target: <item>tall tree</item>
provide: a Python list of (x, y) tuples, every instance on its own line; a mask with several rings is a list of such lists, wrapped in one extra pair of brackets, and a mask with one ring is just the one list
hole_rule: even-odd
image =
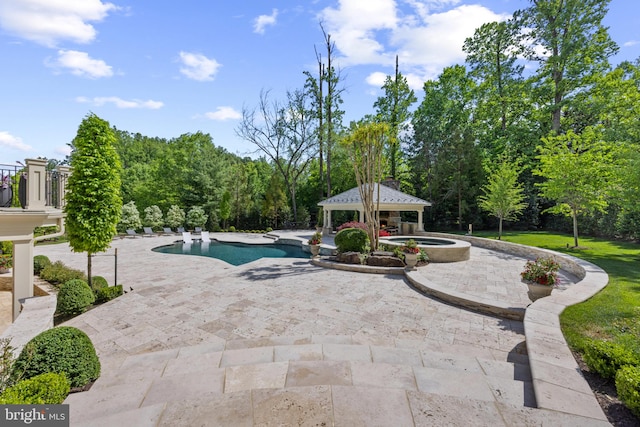
[(478, 199), (480, 207), (499, 219), (499, 226), (498, 239), (501, 240), (504, 220), (515, 220), (520, 213), (524, 210), (527, 205), (524, 201), (525, 197), (522, 184), (518, 182), (518, 162), (510, 162), (503, 158), (497, 166), (493, 169), (489, 169), (488, 181), (482, 188), (483, 193)]
[(354, 125), (348, 134), (343, 138), (342, 143), (346, 147), (352, 162), (361, 198), (372, 249), (376, 251), (378, 247), (379, 227), (380, 182), (383, 177), (385, 164), (384, 159), (384, 148), (390, 136), (390, 126), (386, 123), (361, 123)]
[(109, 247), (113, 237), (117, 234), (116, 226), (120, 218), (122, 203), (120, 195), (120, 162), (114, 146), (116, 138), (108, 123), (92, 113), (84, 118), (72, 143), (71, 164), (73, 171), (68, 181), (68, 193), (64, 210), (66, 214), (66, 228), (71, 248), (75, 252), (87, 252), (87, 275), (91, 285), (91, 258), (94, 253), (105, 251)]
[(578, 247), (578, 221), (579, 215), (596, 211), (603, 211), (607, 206), (607, 199), (616, 181), (614, 161), (614, 150), (612, 146), (601, 139), (601, 133), (596, 129), (589, 127), (580, 135), (576, 134), (570, 130), (566, 134), (542, 138), (543, 145), (539, 146), (539, 154), (540, 166), (533, 173), (547, 179), (538, 185), (543, 197), (556, 201), (556, 205), (549, 209), (548, 212), (564, 214), (571, 217), (573, 222), (574, 245)]
[(287, 93), (288, 100), (284, 105), (276, 101), (271, 102), (268, 97), (268, 92), (261, 92), (258, 108), (251, 110), (243, 109), (242, 120), (236, 131), (237, 135), (255, 145), (273, 162), (274, 166), (282, 177), (290, 197), (294, 218), (297, 218), (296, 192), (298, 181), (309, 163), (316, 155), (315, 132), (314, 123), (309, 110), (307, 93), (298, 90)]
[(540, 64), (534, 79), (541, 101), (547, 107), (551, 117), (551, 130), (556, 133), (562, 132), (562, 115), (571, 99), (581, 90), (588, 88), (596, 75), (605, 71), (609, 68), (608, 58), (617, 52), (617, 46), (609, 36), (607, 28), (602, 25), (610, 0), (531, 0), (532, 6), (522, 11), (517, 11), (514, 16), (529, 37), (526, 58)]
[(387, 147), (390, 169), (390, 174), (393, 179), (398, 179), (398, 164), (400, 161), (401, 152), (400, 147), (400, 133), (407, 130), (407, 124), (411, 117), (409, 109), (411, 105), (417, 101), (414, 92), (409, 86), (406, 78), (399, 72), (398, 63), (398, 56), (396, 56), (395, 73), (393, 77), (387, 76), (382, 87), (385, 94), (383, 97), (379, 97), (374, 104), (377, 120), (388, 123), (390, 127), (390, 136)]

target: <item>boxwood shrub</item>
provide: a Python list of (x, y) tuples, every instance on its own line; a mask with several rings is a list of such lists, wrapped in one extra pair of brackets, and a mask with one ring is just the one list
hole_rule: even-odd
[(70, 392), (70, 384), (65, 374), (49, 372), (32, 377), (32, 378), (19, 381), (13, 386), (6, 389), (0, 396), (0, 404), (61, 404)]
[(640, 361), (635, 354), (621, 345), (608, 341), (602, 341), (594, 340), (585, 345), (584, 360), (590, 370), (598, 373), (604, 378), (615, 378), (617, 371), (622, 367), (628, 365), (640, 366)]
[(625, 366), (618, 371), (615, 378), (616, 389), (619, 398), (636, 416), (640, 417), (640, 367), (636, 366)]
[(43, 255), (36, 255), (33, 259), (34, 274), (39, 275), (45, 267), (51, 265), (51, 262), (47, 256)]
[(100, 376), (100, 363), (93, 345), (88, 336), (82, 331), (74, 327), (60, 326), (42, 332), (27, 343), (13, 365), (12, 370), (12, 378), (16, 379), (20, 378), (28, 379), (44, 373), (52, 372), (65, 374), (71, 387), (83, 387)]
[(99, 289), (96, 294), (96, 302), (103, 303), (111, 300), (123, 294), (123, 289), (122, 285), (119, 285), (111, 287), (107, 287)]
[(84, 312), (96, 299), (94, 293), (85, 281), (78, 279), (73, 279), (63, 284), (58, 292), (57, 301), (56, 312), (68, 315), (80, 313)]
[(370, 240), (368, 234), (364, 230), (356, 228), (347, 228), (338, 232), (335, 237), (334, 241), (336, 245), (338, 252), (349, 252), (351, 251), (363, 253), (368, 253), (370, 249)]
[(54, 263), (44, 267), (40, 274), (41, 278), (54, 285), (58, 286), (72, 279), (77, 279), (86, 280), (86, 275), (82, 271), (73, 269), (66, 266), (60, 260)]
[(100, 276), (93, 276), (91, 279), (91, 288), (97, 296), (97, 294), (98, 290), (104, 288), (108, 287), (108, 283), (106, 279), (104, 277)]

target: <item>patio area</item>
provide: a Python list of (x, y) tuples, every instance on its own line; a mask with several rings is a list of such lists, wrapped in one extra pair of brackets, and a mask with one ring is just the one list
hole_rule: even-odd
[[(212, 258), (154, 253), (149, 249), (179, 239), (174, 236), (159, 237), (115, 240), (112, 247), (118, 248), (118, 280), (129, 293), (66, 323), (84, 330), (91, 338), (102, 362), (102, 374), (90, 391), (69, 395), (72, 425), (111, 425), (118, 423), (141, 425), (307, 425), (319, 423), (330, 425), (510, 425), (548, 422), (557, 425), (607, 425), (606, 421), (535, 408), (522, 322), (489, 316), (448, 305), (417, 292), (403, 276), (357, 273), (321, 268), (301, 259), (263, 259), (237, 268)], [(432, 264), (415, 272), (435, 282), (487, 298), (499, 298), (508, 304), (527, 306), (526, 287), (520, 291), (518, 274), (525, 259), (475, 248), (470, 261), (452, 264)], [(34, 254), (43, 254), (77, 269), (86, 268), (86, 254), (73, 254), (67, 245), (37, 246)], [(113, 256), (93, 259), (94, 273), (113, 283)], [(215, 239), (265, 241), (261, 235), (214, 234)], [(282, 238), (306, 239), (306, 235), (283, 233)], [(565, 276), (566, 285), (575, 278)]]

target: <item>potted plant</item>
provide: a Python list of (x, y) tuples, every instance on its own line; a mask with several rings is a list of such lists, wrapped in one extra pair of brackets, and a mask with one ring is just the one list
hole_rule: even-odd
[(312, 256), (315, 257), (319, 255), (320, 247), (321, 242), (322, 244), (322, 234), (319, 232), (315, 232), (312, 236), (308, 241), (308, 242)]
[(0, 255), (0, 274), (3, 274), (9, 272), (12, 266), (12, 257), (9, 255)]
[(416, 265), (418, 260), (418, 255), (420, 251), (414, 239), (409, 239), (402, 248), (402, 252), (404, 253), (405, 263), (409, 269), (413, 269)]
[(524, 269), (521, 273), (521, 278), (527, 285), (529, 289), (528, 296), (533, 301), (551, 294), (552, 289), (559, 283), (558, 272), (561, 269), (559, 263), (550, 257), (539, 257), (534, 260), (527, 261)]

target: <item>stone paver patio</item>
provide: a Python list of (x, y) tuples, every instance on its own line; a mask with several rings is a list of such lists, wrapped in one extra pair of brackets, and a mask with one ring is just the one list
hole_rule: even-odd
[[(535, 406), (528, 369), (523, 323), (471, 312), (419, 294), (403, 276), (354, 273), (318, 267), (303, 259), (263, 259), (237, 268), (212, 258), (154, 253), (150, 248), (175, 241), (175, 236), (115, 240), (112, 248), (118, 248), (118, 280), (129, 293), (65, 323), (83, 329), (91, 338), (99, 354), (103, 373), (89, 392), (71, 394), (66, 402), (71, 405), (72, 425), (287, 425), (470, 425), (541, 425), (607, 425), (604, 421), (526, 407)], [(529, 303), (518, 276), (525, 259), (473, 247), (471, 261), (451, 264), (432, 264), (417, 271), (431, 281), (524, 307)], [(79, 269), (86, 269), (86, 254), (73, 254), (66, 245), (37, 246), (34, 251)], [(93, 272), (113, 282), (113, 257), (105, 256), (93, 258)], [(261, 235), (213, 235), (218, 239), (266, 241)], [(565, 273), (563, 282), (568, 286), (575, 278)]]

